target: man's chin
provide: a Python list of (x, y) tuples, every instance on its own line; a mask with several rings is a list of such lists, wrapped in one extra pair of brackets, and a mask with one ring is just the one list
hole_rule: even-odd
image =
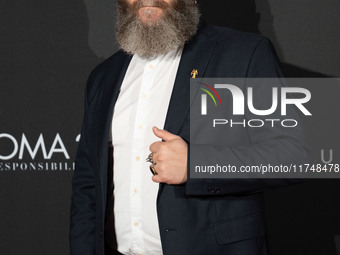
[(163, 17), (164, 16), (164, 12), (161, 8), (155, 7), (142, 7), (138, 12), (138, 17), (140, 21), (144, 24), (149, 25), (154, 25), (158, 23)]

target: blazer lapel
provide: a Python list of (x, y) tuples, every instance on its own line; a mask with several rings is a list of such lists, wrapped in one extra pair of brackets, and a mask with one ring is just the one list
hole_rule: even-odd
[(199, 74), (196, 78), (199, 79), (203, 78), (210, 59), (214, 50), (216, 43), (212, 40), (207, 40), (211, 33), (211, 31), (205, 31), (204, 25), (199, 31), (197, 36), (189, 43), (184, 48), (178, 70), (172, 94), (170, 101), (166, 119), (164, 129), (174, 134), (178, 134), (183, 123), (190, 109), (190, 85), (191, 73), (193, 69), (197, 69)]
[[(107, 72), (106, 76), (103, 81), (104, 86), (101, 92), (100, 100), (98, 100), (98, 107), (95, 112), (98, 112), (97, 127), (98, 133), (97, 135), (99, 143), (98, 146), (99, 150), (98, 151), (99, 164), (98, 168), (100, 172), (101, 182), (102, 194), (104, 194), (103, 201), (103, 205), (105, 206), (106, 197), (107, 193), (108, 177), (107, 169), (108, 165), (108, 144), (110, 136), (111, 125), (113, 113), (114, 106), (117, 100), (122, 83), (126, 72), (128, 67), (131, 60), (131, 56), (129, 56), (124, 53), (123, 52), (119, 59), (113, 62), (122, 64), (119, 66), (113, 64)], [(111, 184), (112, 180), (109, 180), (110, 184)]]
[(101, 125), (98, 129), (99, 133), (99, 137), (101, 137), (102, 143), (108, 144), (107, 143), (109, 140), (109, 133), (111, 125), (113, 110), (115, 104), (117, 100), (119, 94), (120, 88), (129, 64), (131, 60), (131, 56), (125, 55), (127, 54), (122, 53), (121, 60), (119, 61), (115, 60), (115, 63), (121, 63), (121, 66), (111, 66), (106, 75), (105, 80), (103, 80), (104, 86), (102, 92), (101, 99), (99, 103), (100, 107), (97, 112), (98, 112), (99, 121)]

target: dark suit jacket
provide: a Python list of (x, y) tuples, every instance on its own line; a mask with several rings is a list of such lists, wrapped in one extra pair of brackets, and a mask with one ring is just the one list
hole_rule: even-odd
[[(193, 179), (189, 179), (184, 185), (174, 185), (160, 184), (157, 202), (157, 210), (163, 251), (165, 255), (177, 255), (266, 254), (265, 236), (261, 191), (267, 188), (286, 185), (289, 180), (243, 179)], [(112, 167), (108, 155), (112, 155), (108, 145), (113, 110), (126, 70), (132, 57), (120, 51), (101, 64), (92, 72), (88, 80), (85, 102), (85, 113), (80, 142), (76, 159), (76, 168), (73, 181), (70, 240), (72, 255), (103, 255), (105, 248), (104, 239), (108, 240), (109, 245), (114, 246), (114, 235), (104, 231), (106, 223), (112, 227)], [(165, 129), (182, 137), (185, 141), (189, 142), (189, 88), (190, 74), (193, 69), (199, 69), (199, 77), (278, 77), (282, 75), (277, 57), (271, 43), (264, 37), (235, 31), (225, 28), (207, 26), (203, 25), (195, 37), (185, 46), (179, 67), (166, 119)], [(265, 156), (268, 151), (289, 157), (303, 156), (303, 143), (299, 136), (299, 132), (282, 135), (266, 130), (257, 129), (245, 134), (246, 130), (234, 133), (224, 139), (226, 156), (233, 161), (251, 160), (255, 156), (250, 145), (255, 143)], [(242, 145), (241, 158), (233, 153), (237, 150), (237, 143)], [(280, 150), (285, 150), (288, 144), (290, 148), (282, 154)], [(145, 174), (150, 174), (147, 168)]]

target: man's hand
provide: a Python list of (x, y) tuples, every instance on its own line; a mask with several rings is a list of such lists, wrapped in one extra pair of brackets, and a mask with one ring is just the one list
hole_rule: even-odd
[(159, 174), (154, 176), (152, 178), (153, 182), (172, 184), (181, 184), (186, 182), (187, 178), (187, 160), (188, 146), (186, 142), (179, 136), (173, 134), (165, 130), (161, 130), (156, 127), (153, 127), (153, 131), (156, 136), (160, 138), (165, 141), (155, 142), (151, 144), (149, 148), (153, 155), (153, 162), (155, 162), (154, 170)]

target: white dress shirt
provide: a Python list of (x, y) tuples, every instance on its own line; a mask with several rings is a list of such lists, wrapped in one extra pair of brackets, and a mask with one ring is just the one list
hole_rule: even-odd
[(112, 125), (112, 140), (114, 148), (114, 206), (115, 228), (119, 253), (123, 254), (161, 255), (162, 251), (156, 207), (156, 201), (159, 185), (151, 180), (152, 175), (149, 169), (150, 164), (145, 161), (150, 152), (149, 147), (153, 142), (162, 140), (153, 134), (152, 129), (153, 125), (163, 129), (173, 87), (182, 52), (182, 47), (151, 60), (134, 55), (130, 63), (121, 87), (120, 93), (114, 109)]

